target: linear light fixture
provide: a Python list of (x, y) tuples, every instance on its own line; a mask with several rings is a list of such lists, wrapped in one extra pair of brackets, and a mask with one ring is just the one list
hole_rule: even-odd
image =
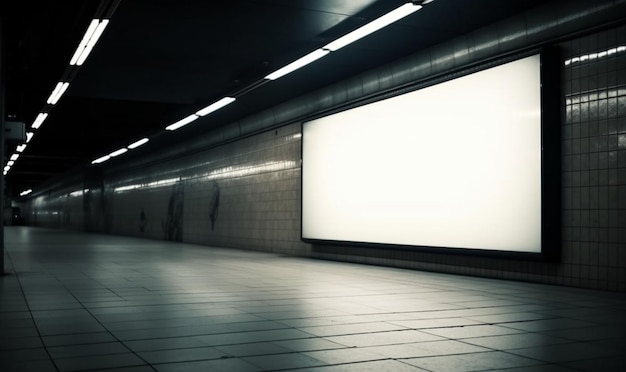
[(318, 49), (314, 51), (285, 66), (266, 76), (265, 79), (271, 80), (275, 80), (288, 74), (313, 62), (327, 55), (330, 51), (326, 49)]
[(12, 157), (11, 155), (10, 160), (15, 161), (19, 158), (19, 154), (12, 154)]
[(611, 48), (607, 50), (602, 51), (588, 54), (575, 57), (565, 60), (564, 64), (567, 66), (573, 63), (586, 62), (584, 61), (599, 59), (597, 58), (602, 58), (611, 56), (617, 53), (626, 52), (626, 46), (616, 46), (618, 47)]
[(38, 129), (43, 123), (47, 117), (48, 115), (48, 113), (39, 113), (38, 115), (31, 126), (31, 128), (36, 129)]
[(13, 166), (15, 163), (14, 161), (10, 160), (7, 162), (7, 165), (9, 168)]
[(193, 114), (177, 122), (166, 127), (165, 129), (168, 130), (172, 131), (184, 126), (198, 119), (199, 117), (198, 115), (194, 114)]
[(148, 142), (150, 140), (147, 138), (142, 138), (142, 139), (135, 142), (129, 145), (128, 144), (128, 149), (134, 149)]
[(130, 149), (134, 149), (148, 142), (150, 140), (147, 138), (143, 138), (133, 143), (127, 147), (119, 149), (107, 155), (101, 157), (92, 161), (91, 164), (97, 164), (102, 163), (114, 157), (116, 157), (125, 153)]
[(199, 116), (205, 116), (213, 112), (218, 110), (227, 105), (235, 101), (237, 99), (233, 97), (224, 97), (218, 101), (196, 112), (195, 114)]
[(128, 151), (128, 149), (126, 148), (122, 148), (120, 149), (115, 151), (109, 154), (110, 158), (118, 156)]
[(275, 80), (307, 65), (325, 56), (329, 53), (339, 50), (339, 49), (387, 26), (413, 13), (422, 8), (422, 5), (414, 4), (413, 2), (409, 2), (355, 30), (312, 52), (289, 64), (266, 76), (265, 79), (270, 80)]
[(27, 145), (25, 144), (21, 144), (23, 145), (20, 145), (16, 147), (16, 151), (19, 153), (21, 153), (25, 150)]
[(29, 194), (32, 193), (33, 190), (31, 189), (27, 189), (29, 190), (25, 190), (20, 193), (20, 196), (24, 196)]
[(109, 22), (109, 19), (93, 19), (90, 24), (87, 30), (75, 52), (70, 62), (70, 65), (82, 65), (89, 54), (102, 34)]
[(330, 43), (323, 47), (322, 49), (327, 49), (333, 52), (348, 45), (401, 19), (413, 13), (422, 8), (422, 5), (418, 5), (413, 3), (405, 3), (405, 4), (386, 14), (349, 33)]
[(26, 143), (29, 143), (32, 138), (34, 135), (34, 133), (32, 132), (26, 132)]
[(106, 155), (92, 161), (92, 164), (96, 164), (104, 162), (110, 159), (111, 158), (110, 155)]
[(69, 85), (69, 82), (58, 82), (55, 88), (47, 100), (47, 103), (52, 105), (56, 104), (61, 97), (67, 89)]

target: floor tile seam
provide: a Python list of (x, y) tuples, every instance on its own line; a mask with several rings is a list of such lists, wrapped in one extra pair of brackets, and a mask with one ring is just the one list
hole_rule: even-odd
[[(283, 368), (273, 368), (265, 371), (301, 371), (305, 372), (312, 369), (321, 368), (333, 367), (335, 368), (343, 366), (349, 366), (362, 364), (374, 362), (389, 361), (397, 361), (410, 367), (419, 368), (403, 362), (403, 361), (393, 359), (395, 358), (384, 357), (377, 359), (358, 361), (353, 362), (337, 363), (329, 363), (319, 359), (313, 357), (307, 356), (310, 358), (314, 359), (322, 364), (314, 366), (293, 367)], [(241, 360), (246, 361), (246, 358), (254, 358), (254, 356), (249, 357), (240, 357), (236, 358)], [(252, 362), (246, 362), (260, 368), (263, 368), (257, 365)], [(421, 370), (426, 371), (433, 372), (428, 370), (421, 368)], [(304, 355), (304, 353), (295, 353), (300, 354)]]
[(13, 262), (10, 252), (7, 250), (5, 250), (5, 255), (8, 259), (8, 263), (12, 269), (16, 279), (16, 282), (22, 294), (25, 304), (38, 336), (41, 342), (42, 346), (46, 353), (50, 361), (53, 365), (58, 372), (60, 370), (58, 366), (55, 362), (50, 353), (44, 341), (41, 333), (33, 315), (33, 313), (29, 304), (21, 282), (20, 275)]
[[(97, 314), (97, 317), (104, 319), (100, 320), (105, 323), (110, 323), (114, 324), (138, 321), (152, 321), (173, 320), (189, 318), (189, 316), (181, 315), (176, 315), (176, 313), (180, 313), (183, 311), (173, 311), (171, 312), (161, 312), (143, 313), (146, 314), (164, 314), (162, 315), (155, 315), (152, 317), (139, 317), (140, 312), (134, 313), (106, 314)], [(248, 315), (246, 314), (232, 314), (210, 315), (211, 314), (203, 315), (198, 315), (194, 314), (193, 318), (204, 317), (208, 317), (233, 316)], [(140, 319), (133, 319), (133, 315), (134, 316)]]
[[(225, 327), (240, 324), (252, 325), (253, 324), (270, 323), (275, 324), (281, 327), (266, 329), (261, 329), (258, 331), (269, 330), (275, 330), (294, 329), (295, 327), (290, 326), (282, 324), (272, 320), (258, 319), (260, 320), (241, 321), (237, 322), (217, 323), (208, 324), (192, 325), (184, 325), (180, 326), (164, 327), (160, 326), (158, 329), (186, 328), (213, 327)], [(136, 329), (129, 329), (128, 332), (136, 331), (140, 331), (148, 329), (156, 329), (153, 327), (148, 328)], [(250, 332), (250, 330), (246, 331), (228, 332), (219, 332), (215, 334), (232, 333)], [(125, 331), (122, 329), (117, 329), (116, 332)]]
[[(154, 370), (151, 365), (143, 358), (131, 349), (121, 340), (103, 324), (93, 315), (89, 309), (85, 307), (83, 303), (81, 302), (74, 296), (81, 306), (96, 322), (99, 325), (117, 342), (125, 348), (127, 349), (129, 354), (132, 354), (148, 366)], [(55, 365), (56, 367), (56, 362)]]
[[(127, 320), (105, 321), (101, 321), (106, 324), (115, 325), (125, 323), (146, 322), (173, 321), (184, 319), (197, 319), (210, 318), (210, 316), (199, 316), (187, 317), (182, 316), (178, 317), (173, 317), (155, 318), (139, 320), (135, 319), (136, 320)], [(252, 320), (221, 322), (214, 322), (206, 325), (232, 324), (235, 323), (246, 323), (262, 321), (264, 320), (269, 321), (270, 319), (259, 318), (259, 319)], [(274, 322), (281, 323), (276, 321)]]
[[(502, 327), (514, 330), (517, 330), (530, 333), (539, 333), (550, 332), (569, 331), (579, 329), (579, 330), (589, 328), (594, 328), (603, 325), (601, 324), (597, 324), (573, 326), (560, 327), (556, 328), (548, 329), (537, 329), (535, 330), (517, 329), (510, 326), (511, 324), (516, 322), (506, 323), (510, 325), (508, 326), (502, 324)], [(526, 322), (532, 322), (531, 320)], [(557, 319), (559, 318), (554, 318)]]
[[(203, 324), (195, 325), (169, 326), (159, 326), (158, 329), (166, 329), (189, 328), (207, 327), (216, 326), (225, 326), (230, 325), (237, 324), (254, 323), (260, 321), (253, 321), (237, 322), (227, 323)], [(140, 328), (124, 329), (113, 329), (107, 327), (106, 329), (110, 332), (122, 332), (126, 331), (131, 332), (137, 331), (137, 332), (149, 330), (157, 328), (153, 327)], [(291, 329), (295, 327), (282, 325), (285, 327), (268, 329), (269, 330), (278, 330)], [(233, 333), (250, 332), (248, 331), (242, 331), (238, 332), (228, 332), (210, 333), (213, 334), (224, 334)], [(127, 323), (133, 323), (131, 321)]]
[[(474, 327), (481, 327), (490, 326), (499, 327), (499, 325), (497, 324), (481, 323), (483, 324), (471, 324), (465, 325), (451, 326), (439, 327), (425, 328), (429, 330), (438, 329), (453, 329), (457, 328), (459, 329), (463, 328), (466, 329)], [(522, 333), (529, 333), (529, 331), (520, 330), (508, 327), (503, 327), (501, 328), (505, 328)], [(419, 329), (414, 329), (417, 330), (421, 330)]]
[[(311, 353), (328, 351), (349, 350), (354, 350), (354, 347), (349, 347), (326, 349), (307, 350), (299, 351), (272, 352), (255, 355), (236, 355), (230, 354), (226, 351), (219, 349), (223, 347), (234, 346), (232, 345), (222, 345), (218, 346), (203, 346), (175, 349), (150, 350), (139, 352), (142, 353), (146, 353), (170, 350), (178, 350), (201, 349), (209, 348), (230, 355), (212, 358), (196, 359), (183, 361), (169, 362), (153, 363), (153, 365), (183, 363), (193, 361), (195, 361), (229, 359), (240, 359), (260, 357), (284, 355), (286, 356), (291, 355), (306, 355)], [(393, 359), (383, 355), (371, 352), (381, 357), (380, 359), (372, 359), (375, 360), (384, 360)], [(352, 364), (350, 363), (338, 363), (334, 364), (326, 364), (329, 365), (335, 365)], [(319, 359), (312, 357), (310, 357), (321, 362), (327, 363)], [(242, 345), (255, 344), (253, 343), (246, 344), (236, 344), (236, 346)]]
[[(528, 346), (511, 348), (503, 349), (496, 348), (488, 346), (474, 344), (468, 341), (468, 339), (477, 339), (493, 337), (508, 336), (518, 336), (521, 334), (506, 334), (508, 335), (488, 336), (483, 336), (467, 338), (457, 339), (450, 339), (450, 340), (462, 343), (467, 345), (489, 349), (493, 351), (500, 351), (504, 352), (529, 348)], [(553, 337), (562, 340), (564, 342), (558, 342), (558, 343), (543, 345), (545, 344), (538, 345), (534, 347), (547, 347), (555, 345), (563, 346), (564, 345), (570, 345), (580, 343), (574, 340), (565, 339), (558, 337)]]
[[(565, 365), (568, 363), (578, 363), (582, 361), (595, 360), (602, 360), (607, 358), (611, 358), (623, 356), (624, 354), (616, 351), (615, 355), (608, 355), (600, 357), (590, 358), (586, 358), (570, 360), (556, 361), (552, 361), (542, 360), (535, 357), (530, 356), (521, 354), (517, 354), (510, 351), (525, 349), (524, 347), (520, 349), (514, 349), (507, 351), (500, 351), (507, 354), (515, 356), (534, 360), (539, 361), (546, 364), (553, 364), (561, 366), (565, 366), (568, 368), (572, 368)], [(557, 346), (570, 345), (572, 344), (560, 344)]]
[[(583, 346), (600, 348), (594, 341), (583, 340), (566, 339), (562, 337), (549, 336), (552, 337), (559, 338), (569, 342), (565, 342), (547, 345), (542, 345), (531, 347), (518, 348), (512, 349), (507, 349), (510, 351), (523, 349), (527, 349), (541, 347), (552, 347), (550, 346), (558, 347), (579, 345)], [(626, 355), (623, 351), (616, 347), (612, 348), (603, 347), (602, 350), (607, 351), (605, 350), (610, 350), (621, 355)], [(605, 339), (602, 341), (606, 341), (611, 339)]]
[[(472, 354), (502, 353), (517, 358), (527, 359), (538, 364), (535, 365), (550, 365), (563, 366), (562, 364), (551, 362), (549, 362), (526, 356), (508, 353), (506, 351), (494, 350), (488, 351), (480, 351), (472, 353), (461, 353), (453, 354), (437, 355), (420, 357), (400, 358), (398, 360), (409, 360), (443, 357), (448, 358), (446, 357), (460, 356)], [(484, 371), (501, 370), (504, 368), (489, 368), (485, 369), (477, 370), (478, 371)], [(503, 367), (506, 368), (512, 368), (510, 367)], [(422, 368), (421, 366), (417, 368)], [(406, 363), (410, 365), (412, 364)]]
[[(67, 356), (58, 356), (53, 359), (56, 361), (62, 361), (72, 359), (89, 358), (102, 356), (103, 357), (109, 356), (131, 354), (136, 354), (131, 350), (130, 350), (126, 352), (115, 352), (101, 353), (93, 354), (89, 353), (87, 354), (82, 354)], [(75, 345), (73, 346), (77, 346), (79, 345)], [(92, 344), (95, 345), (97, 344)]]
[(239, 357), (230, 355), (226, 355), (224, 356), (212, 358), (196, 359), (192, 359), (176, 361), (163, 362), (155, 363), (151, 363), (150, 366), (154, 369), (155, 367), (167, 365), (173, 365), (180, 364), (197, 362), (212, 361), (223, 360), (238, 359), (243, 360), (244, 357)]
[[(272, 368), (271, 371), (280, 371), (301, 370), (305, 370), (310, 368), (329, 367), (335, 367), (352, 365), (362, 363), (390, 360), (394, 360), (393, 358), (387, 357), (380, 355), (380, 358), (362, 361), (351, 362), (337, 363), (330, 363), (320, 359), (307, 355), (308, 352), (296, 352), (287, 354), (292, 354), (306, 356), (317, 361), (323, 363), (317, 366), (312, 366), (296, 368), (288, 367), (290, 368), (282, 368), (280, 367), (276, 368)], [(263, 357), (264, 355), (257, 356), (237, 357), (243, 360), (259, 357)], [(258, 366), (252, 362), (247, 362), (256, 366)], [(258, 365), (259, 369), (263, 367)]]
[(407, 329), (419, 331), (424, 330), (446, 329), (461, 328), (463, 328), (475, 326), (496, 325), (498, 324), (496, 324), (480, 323), (482, 324), (477, 324), (457, 325), (443, 326), (423, 327), (419, 328), (413, 327), (407, 327), (405, 326)]
[[(112, 302), (116, 302), (116, 304), (112, 306), (89, 306), (90, 308), (99, 309), (115, 308), (120, 307), (147, 306), (156, 306), (179, 305), (197, 305), (204, 304), (208, 305), (221, 304), (226, 307), (236, 307), (233, 305), (241, 305), (243, 303), (249, 302), (249, 300), (235, 301), (225, 301), (221, 302), (213, 301), (192, 301), (170, 302), (160, 301), (151, 303), (123, 300), (125, 301), (110, 301)], [(260, 307), (268, 307), (272, 305), (266, 305), (264, 306), (257, 306)], [(125, 305), (121, 305), (118, 303), (124, 303)], [(286, 306), (284, 305), (276, 305), (279, 306)], [(91, 303), (92, 305), (98, 303)]]
[[(438, 305), (450, 305), (456, 307), (440, 310), (433, 309), (421, 310), (399, 311), (392, 312), (397, 314), (414, 313), (422, 313), (452, 311), (465, 311), (480, 310), (489, 309), (508, 308), (511, 306), (497, 306), (475, 307), (459, 307), (450, 303), (446, 302), (439, 302)], [(491, 314), (478, 315), (478, 316), (501, 315), (508, 314), (512, 314), (523, 313), (519, 311), (507, 311), (505, 312), (498, 312)], [(539, 315), (548, 315), (546, 314), (542, 314), (534, 310), (532, 311), (522, 311), (525, 313), (536, 313)], [(447, 318), (453, 318), (459, 316), (445, 316), (440, 319)]]
[[(139, 351), (139, 353), (153, 352), (166, 351), (177, 350), (198, 349), (209, 348), (218, 350), (224, 347), (240, 346), (253, 345), (261, 343), (265, 344), (269, 343), (280, 346), (276, 343), (279, 341), (293, 341), (294, 339), (288, 340), (284, 340), (262, 341), (243, 343), (220, 345), (206, 345), (202, 346), (180, 347), (172, 348), (156, 349)], [(338, 348), (323, 348), (312, 350), (296, 350), (284, 352), (273, 352), (265, 354), (258, 354), (261, 355), (269, 355), (292, 354), (307, 352), (322, 351), (345, 350), (354, 350), (356, 347), (342, 345), (335, 343), (338, 345), (343, 346)], [(247, 355), (247, 357), (254, 356), (258, 356), (256, 355)], [(296, 340), (305, 340), (303, 339), (295, 339)], [(319, 337), (320, 339), (323, 337)]]
[[(476, 321), (483, 323), (482, 325), (499, 325), (504, 324), (523, 323), (527, 323), (541, 321), (548, 321), (552, 320), (559, 319), (558, 317), (548, 318), (533, 319), (521, 320), (515, 320), (496, 322), (489, 322), (481, 321), (473, 319), (470, 317), (466, 318), (463, 319), (466, 319)], [(482, 324), (478, 324), (476, 325), (480, 325)]]
[[(240, 335), (248, 333), (255, 333), (277, 331), (282, 331), (286, 330), (293, 329), (305, 334), (309, 335), (309, 337), (296, 337), (282, 340), (295, 340), (316, 338), (320, 338), (320, 336), (317, 336), (304, 331), (302, 331), (292, 327), (287, 328), (267, 329), (230, 332), (209, 333), (203, 334), (184, 335), (172, 336), (157, 337), (141, 338), (136, 338), (120, 341), (121, 342), (133, 342), (154, 340), (171, 339), (190, 337), (209, 337), (229, 335)], [(238, 343), (234, 344), (223, 344), (218, 346), (234, 345), (238, 345)], [(270, 343), (277, 340), (269, 340)], [(209, 346), (214, 346), (212, 345), (206, 345)], [(118, 338), (114, 336), (116, 339)]]
[[(465, 352), (449, 353), (433, 355), (416, 356), (412, 357), (396, 357), (391, 359), (398, 361), (405, 361), (413, 359), (417, 359), (437, 357), (450, 357), (467, 355), (472, 354), (484, 354), (498, 352), (502, 352), (499, 350), (488, 349), (490, 350), (485, 350), (470, 352)], [(519, 356), (518, 354), (514, 356)]]

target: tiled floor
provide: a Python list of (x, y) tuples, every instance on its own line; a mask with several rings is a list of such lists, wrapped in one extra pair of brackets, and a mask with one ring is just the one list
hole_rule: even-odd
[(626, 371), (626, 294), (603, 292), (286, 257), (276, 255), (165, 242), (22, 227), (6, 227), (6, 276), (0, 278), (0, 371), (71, 371), (94, 370), (151, 371), (258, 371), (291, 370), (308, 371), (474, 371), (491, 370), (524, 371)]

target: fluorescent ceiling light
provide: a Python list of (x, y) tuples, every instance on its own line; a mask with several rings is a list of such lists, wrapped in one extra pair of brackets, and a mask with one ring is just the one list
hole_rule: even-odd
[(59, 82), (49, 97), (47, 101), (48, 104), (52, 104), (52, 105), (56, 104), (61, 97), (69, 86), (69, 82)]
[(128, 151), (128, 149), (126, 148), (122, 148), (120, 149), (115, 151), (109, 154), (110, 157), (115, 157), (120, 155)]
[(17, 152), (20, 153), (24, 151), (27, 145), (25, 144), (24, 144), (17, 146), (16, 149)]
[(137, 141), (133, 143), (128, 146), (128, 149), (134, 149), (148, 142), (149, 140), (148, 138), (144, 138), (142, 139)]
[(13, 154), (10, 158), (10, 160), (15, 161), (19, 158), (19, 154)]
[(194, 114), (191, 115), (177, 122), (166, 127), (165, 129), (168, 130), (172, 131), (180, 128), (181, 127), (186, 125), (198, 119), (199, 117), (198, 115)]
[(611, 56), (616, 53), (625, 52), (626, 50), (626, 46), (618, 46), (610, 49), (594, 53), (578, 56), (565, 60), (564, 64), (567, 66), (571, 64), (571, 63), (575, 63), (584, 62), (588, 60), (592, 60)]
[(370, 34), (413, 13), (422, 8), (422, 6), (411, 3), (407, 3), (392, 11), (357, 29), (324, 46), (323, 49), (327, 49), (331, 51), (335, 51)]
[(42, 124), (44, 122), (48, 115), (48, 113), (39, 113), (37, 117), (31, 126), (31, 128), (38, 129)]
[(218, 101), (208, 106), (203, 109), (196, 112), (196, 115), (201, 116), (209, 115), (208, 114), (218, 110), (223, 107), (235, 101), (237, 99), (233, 97), (224, 97)]
[(70, 65), (76, 65), (79, 58), (84, 50), (99, 24), (99, 19), (93, 19), (90, 24), (88, 28), (74, 54), (70, 62)]
[(11, 166), (8, 165), (4, 167), (4, 173), (6, 176), (6, 173), (10, 170)]
[(32, 132), (26, 132), (26, 143), (30, 142), (30, 141), (34, 135), (34, 133)]
[(31, 189), (27, 189), (29, 190), (22, 191), (20, 194), (20, 196), (24, 196), (30, 194), (33, 190)]
[(107, 156), (103, 156), (97, 159), (92, 161), (92, 164), (96, 164), (104, 162), (110, 159), (110, 155), (105, 155)]
[(15, 163), (14, 161), (10, 160), (7, 162), (7, 167), (9, 167), (9, 168), (13, 166)]
[(89, 54), (102, 34), (109, 22), (109, 19), (98, 20), (100, 19), (93, 19), (75, 52), (70, 62), (70, 65), (82, 65)]
[(327, 55), (331, 51), (323, 49), (318, 49), (314, 51), (287, 65), (272, 73), (266, 76), (265, 79), (271, 80), (275, 80), (296, 70), (321, 58)]

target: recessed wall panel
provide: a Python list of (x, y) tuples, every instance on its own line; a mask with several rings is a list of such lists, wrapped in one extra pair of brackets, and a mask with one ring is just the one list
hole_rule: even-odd
[(541, 249), (541, 114), (540, 56), (535, 55), (432, 86), (307, 122), (303, 124), (303, 156), (302, 239), (418, 246), (464, 248), (539, 253)]

